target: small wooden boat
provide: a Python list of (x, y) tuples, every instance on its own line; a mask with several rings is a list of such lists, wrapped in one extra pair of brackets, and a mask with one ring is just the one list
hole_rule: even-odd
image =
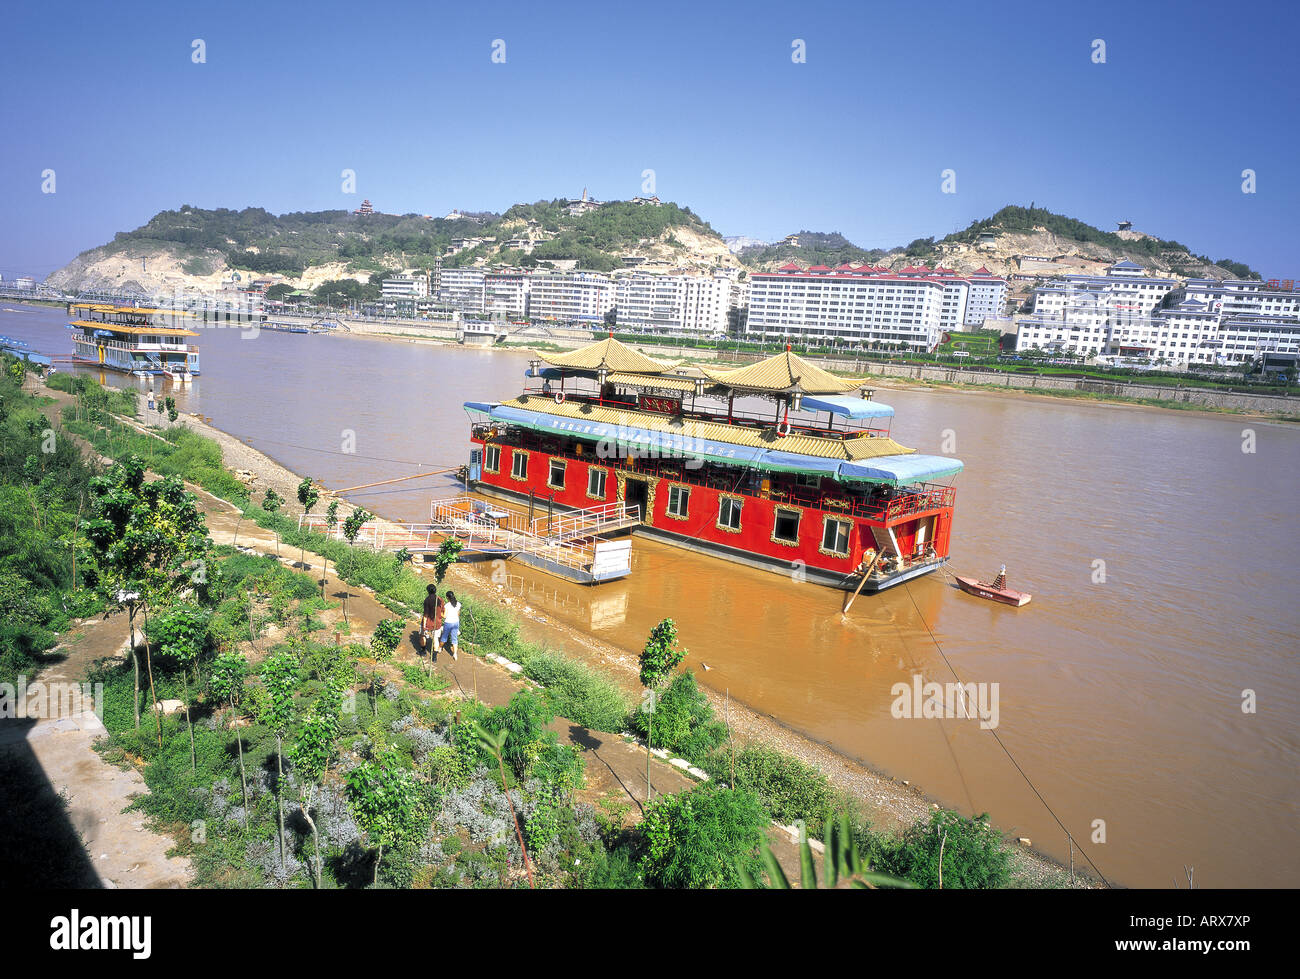
[(1006, 571), (1004, 565), (992, 583), (958, 575), (953, 575), (961, 590), (974, 596), (1001, 603), (1018, 607), (1027, 604), (1032, 598), (1031, 594), (1013, 590), (1006, 587)]

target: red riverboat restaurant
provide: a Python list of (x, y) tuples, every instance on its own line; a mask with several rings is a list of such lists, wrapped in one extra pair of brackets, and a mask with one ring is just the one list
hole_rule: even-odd
[(478, 492), (546, 504), (557, 509), (582, 509), (621, 501), (640, 512), (636, 531), (710, 555), (841, 588), (877, 591), (940, 568), (950, 552), (955, 490), (939, 481), (953, 477), (963, 468), (959, 460), (915, 453), (889, 437), (894, 408), (875, 401), (864, 380), (836, 376), (788, 351), (739, 369), (686, 368), (655, 360), (612, 338), (531, 362), (522, 394), (504, 402), (466, 402), (471, 419), (471, 488)]

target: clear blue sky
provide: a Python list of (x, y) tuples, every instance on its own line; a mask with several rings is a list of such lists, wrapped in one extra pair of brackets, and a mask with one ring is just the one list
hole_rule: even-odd
[[(656, 170), (658, 197), (689, 205), (722, 233), (771, 239), (802, 228), (839, 232), (868, 247), (952, 232), (1008, 203), (1036, 203), (1109, 229), (1119, 218), (1216, 258), (1244, 260), (1268, 277), (1300, 278), (1300, 186), (1295, 4), (1225, 6), (1221, 3), (790, 3), (376, 3), (252, 4), (102, 3), (17, 5), (5, 15), (0, 87), (4, 123), (0, 161), (0, 274), (43, 274), (168, 207), (263, 207), (274, 212), (355, 207), (364, 195), (383, 211), (443, 214), (455, 207), (501, 211), (513, 203), (589, 192), (600, 199), (636, 196), (644, 168)], [(357, 195), (339, 191), (343, 168), (357, 171)], [(955, 170), (957, 194), (940, 193), (940, 172)], [(1241, 171), (1256, 170), (1258, 193), (1241, 193)], [(41, 172), (56, 170), (56, 194), (41, 194)], [(190, 61), (194, 38), (206, 41), (206, 65)], [(806, 41), (807, 63), (791, 63), (791, 42)], [(1090, 61), (1094, 38), (1106, 41), (1106, 64)], [(491, 63), (491, 44), (506, 41), (506, 64)]]

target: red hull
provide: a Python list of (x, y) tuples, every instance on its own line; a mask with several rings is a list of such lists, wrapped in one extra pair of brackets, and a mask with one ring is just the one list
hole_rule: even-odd
[[(581, 508), (621, 500), (629, 502), (629, 486), (642, 486), (639, 495), (645, 504), (644, 523), (664, 534), (679, 536), (698, 543), (741, 552), (766, 560), (835, 576), (839, 581), (851, 581), (868, 549), (893, 551), (887, 532), (892, 530), (900, 551), (907, 556), (915, 553), (920, 530), (939, 559), (947, 558), (953, 512), (949, 497), (940, 505), (918, 507), (898, 516), (870, 519), (854, 513), (808, 505), (745, 492), (736, 486), (706, 485), (660, 476), (631, 460), (596, 459), (518, 447), (499, 441), (500, 453), (495, 470), (484, 466), (478, 478), (482, 485), (525, 496), (534, 491), (539, 508), (552, 498), (559, 507)], [(740, 528), (723, 528), (717, 519), (720, 496), (744, 498)], [(848, 527), (846, 550), (836, 553), (823, 548), (826, 521), (840, 521)], [(778, 540), (774, 529), (778, 509), (799, 514), (795, 540)], [(685, 516), (669, 512), (670, 488), (675, 485), (690, 491)], [(604, 494), (589, 494), (589, 469), (605, 471)], [(530, 455), (523, 477), (513, 475), (515, 453)], [(565, 464), (558, 483), (550, 482), (552, 458)], [(477, 436), (472, 442), (482, 453), (487, 445)]]

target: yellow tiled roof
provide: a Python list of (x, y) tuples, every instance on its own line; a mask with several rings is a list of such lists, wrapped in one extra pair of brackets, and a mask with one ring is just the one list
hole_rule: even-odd
[(799, 392), (816, 395), (847, 392), (862, 387), (867, 381), (858, 379), (840, 378), (786, 350), (756, 364), (728, 371), (701, 367), (702, 372), (710, 379), (733, 388), (771, 392)]
[(79, 321), (71, 322), (71, 326), (99, 329), (108, 332), (138, 335), (162, 335), (195, 336), (200, 335), (196, 332), (188, 329), (153, 326), (122, 325), (100, 321)]
[(656, 374), (671, 369), (676, 364), (665, 363), (649, 357), (613, 338), (613, 336), (579, 349), (560, 354), (543, 355), (541, 359), (550, 366), (589, 370), (602, 370), (638, 374)]
[(784, 438), (777, 436), (772, 428), (760, 429), (722, 423), (676, 418), (661, 414), (595, 406), (569, 401), (557, 405), (551, 397), (524, 395), (503, 404), (508, 406), (577, 421), (632, 427), (670, 433), (689, 439), (733, 444), (747, 447), (777, 449), (782, 451), (839, 460), (856, 461), (878, 457), (911, 453), (915, 450), (901, 445), (890, 438), (861, 436), (842, 440), (796, 432)]
[(621, 373), (615, 372), (607, 375), (606, 381), (613, 384), (620, 384), (641, 387), (651, 387), (686, 392), (694, 392), (696, 385), (696, 381), (693, 377), (668, 375), (652, 375)]

